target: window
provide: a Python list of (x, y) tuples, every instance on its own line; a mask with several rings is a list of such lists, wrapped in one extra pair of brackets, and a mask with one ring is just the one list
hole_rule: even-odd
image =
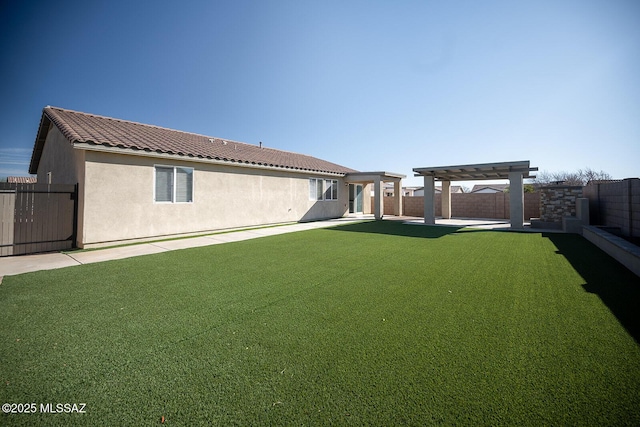
[(323, 179), (310, 178), (309, 180), (310, 200), (318, 201), (319, 200), (323, 200)]
[(316, 200), (323, 200), (323, 180), (321, 179), (317, 179), (317, 183)]
[(176, 173), (175, 178), (176, 179), (175, 192), (175, 201), (179, 203), (188, 203), (193, 201), (193, 169), (189, 168), (177, 168), (175, 169)]
[(334, 200), (338, 200), (338, 180), (326, 180), (314, 178), (309, 178), (309, 190), (310, 200), (319, 201), (325, 200), (328, 201)]
[(338, 200), (338, 181), (336, 180), (325, 180), (325, 195), (324, 199), (327, 200)]
[(193, 202), (193, 168), (162, 166), (155, 166), (155, 189), (154, 202), (181, 203), (189, 203)]

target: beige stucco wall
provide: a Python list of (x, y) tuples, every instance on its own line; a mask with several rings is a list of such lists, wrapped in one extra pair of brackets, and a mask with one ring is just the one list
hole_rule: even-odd
[[(81, 216), (83, 224), (80, 234), (83, 245), (95, 243), (169, 235), (275, 223), (341, 217), (348, 211), (348, 193), (344, 181), (340, 178), (273, 170), (263, 170), (215, 164), (91, 151), (86, 151), (84, 171), (84, 196)], [(193, 203), (155, 203), (153, 199), (154, 191), (154, 165), (194, 167)], [(338, 180), (339, 201), (309, 201), (309, 181), (311, 177)]]
[(75, 184), (79, 182), (79, 169), (81, 169), (84, 152), (78, 150), (74, 150), (73, 146), (55, 126), (51, 126), (47, 135), (40, 161), (38, 165), (37, 177), (38, 183), (48, 183), (48, 173), (51, 173), (51, 184)]
[(372, 214), (374, 213), (373, 208), (374, 203), (372, 201), (373, 197), (367, 197), (366, 195), (372, 194), (371, 193), (373, 189), (373, 184), (365, 184), (363, 190), (363, 213), (366, 214)]

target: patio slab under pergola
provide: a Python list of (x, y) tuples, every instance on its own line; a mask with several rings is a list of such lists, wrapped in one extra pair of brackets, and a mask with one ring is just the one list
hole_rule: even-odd
[(451, 204), (450, 185), (451, 181), (463, 181), (509, 179), (510, 185), (510, 227), (516, 229), (524, 229), (524, 187), (523, 182), (524, 178), (532, 178), (529, 172), (538, 171), (538, 167), (530, 167), (530, 161), (514, 161), (509, 162), (474, 164), (413, 168), (415, 176), (422, 176), (424, 180), (424, 224), (435, 224), (435, 181), (442, 181), (442, 219), (451, 219)]

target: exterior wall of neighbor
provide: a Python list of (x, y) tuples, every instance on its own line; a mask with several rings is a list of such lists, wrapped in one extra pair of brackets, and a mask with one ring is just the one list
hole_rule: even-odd
[[(83, 214), (82, 241), (84, 245), (96, 243), (216, 230), (228, 228), (341, 217), (348, 211), (348, 193), (343, 178), (310, 173), (296, 173), (274, 170), (265, 170), (197, 162), (191, 162), (168, 158), (157, 158), (92, 151), (85, 151), (85, 198), (83, 202)], [(189, 167), (193, 168), (193, 203), (154, 203), (154, 165)], [(312, 201), (309, 196), (309, 178), (336, 179), (338, 183), (338, 201)]]

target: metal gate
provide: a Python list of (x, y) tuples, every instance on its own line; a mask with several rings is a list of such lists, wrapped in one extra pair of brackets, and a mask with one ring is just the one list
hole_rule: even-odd
[(75, 247), (77, 231), (78, 195), (78, 185), (54, 184), (26, 184), (0, 183), (0, 256), (16, 255), (63, 250)]

